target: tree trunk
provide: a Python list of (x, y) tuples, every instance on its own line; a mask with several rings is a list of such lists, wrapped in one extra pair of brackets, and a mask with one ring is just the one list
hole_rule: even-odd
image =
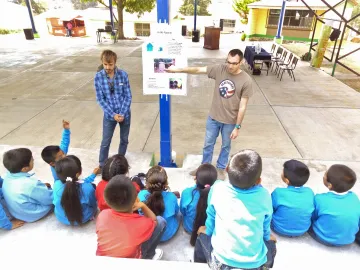
[(118, 0), (117, 3), (118, 3), (117, 7), (118, 15), (118, 39), (125, 39), (123, 25), (123, 11), (124, 9), (123, 0)]

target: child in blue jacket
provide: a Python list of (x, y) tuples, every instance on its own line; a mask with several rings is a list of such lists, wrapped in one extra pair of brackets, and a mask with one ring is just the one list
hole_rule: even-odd
[(55, 206), (55, 217), (62, 223), (68, 225), (80, 225), (87, 222), (92, 219), (93, 219), (97, 211), (97, 202), (95, 196), (95, 186), (86, 180), (82, 181), (79, 178), (82, 171), (80, 160), (76, 156), (70, 155), (61, 159), (55, 163), (55, 167), (56, 173), (60, 180), (56, 180), (54, 184), (54, 198), (53, 202)]
[(42, 218), (52, 211), (53, 207), (52, 201), (53, 197), (53, 192), (49, 183), (45, 184), (38, 180), (34, 175), (29, 173), (33, 169), (34, 163), (31, 150), (24, 148), (19, 148), (17, 149), (9, 150), (4, 154), (3, 163), (8, 172), (4, 177), (4, 180), (2, 190), (9, 212), (15, 218), (27, 222), (33, 222)]

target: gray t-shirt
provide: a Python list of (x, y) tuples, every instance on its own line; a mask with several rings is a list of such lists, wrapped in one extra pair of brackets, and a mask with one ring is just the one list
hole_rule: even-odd
[(208, 77), (215, 80), (215, 86), (212, 103), (209, 114), (211, 118), (219, 122), (227, 124), (236, 124), (236, 122), (240, 106), (240, 102), (242, 97), (251, 97), (253, 93), (252, 84), (252, 79), (246, 72), (242, 71), (236, 75), (231, 74), (227, 71), (226, 64), (221, 65), (207, 66), (207, 71)]

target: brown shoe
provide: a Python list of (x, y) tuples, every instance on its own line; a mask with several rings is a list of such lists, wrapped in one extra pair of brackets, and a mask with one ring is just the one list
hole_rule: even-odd
[(220, 180), (225, 180), (227, 172), (226, 174), (226, 171), (223, 169), (217, 168), (218, 177), (216, 177)]
[(189, 172), (189, 175), (194, 176), (196, 176), (197, 168)]

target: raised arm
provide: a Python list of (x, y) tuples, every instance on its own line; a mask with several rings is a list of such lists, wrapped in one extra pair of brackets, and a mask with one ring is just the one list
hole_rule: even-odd
[(169, 67), (169, 68), (165, 70), (166, 72), (171, 73), (179, 73), (196, 74), (207, 74), (207, 68), (206, 66), (200, 67), (189, 67), (179, 68), (172, 66)]

